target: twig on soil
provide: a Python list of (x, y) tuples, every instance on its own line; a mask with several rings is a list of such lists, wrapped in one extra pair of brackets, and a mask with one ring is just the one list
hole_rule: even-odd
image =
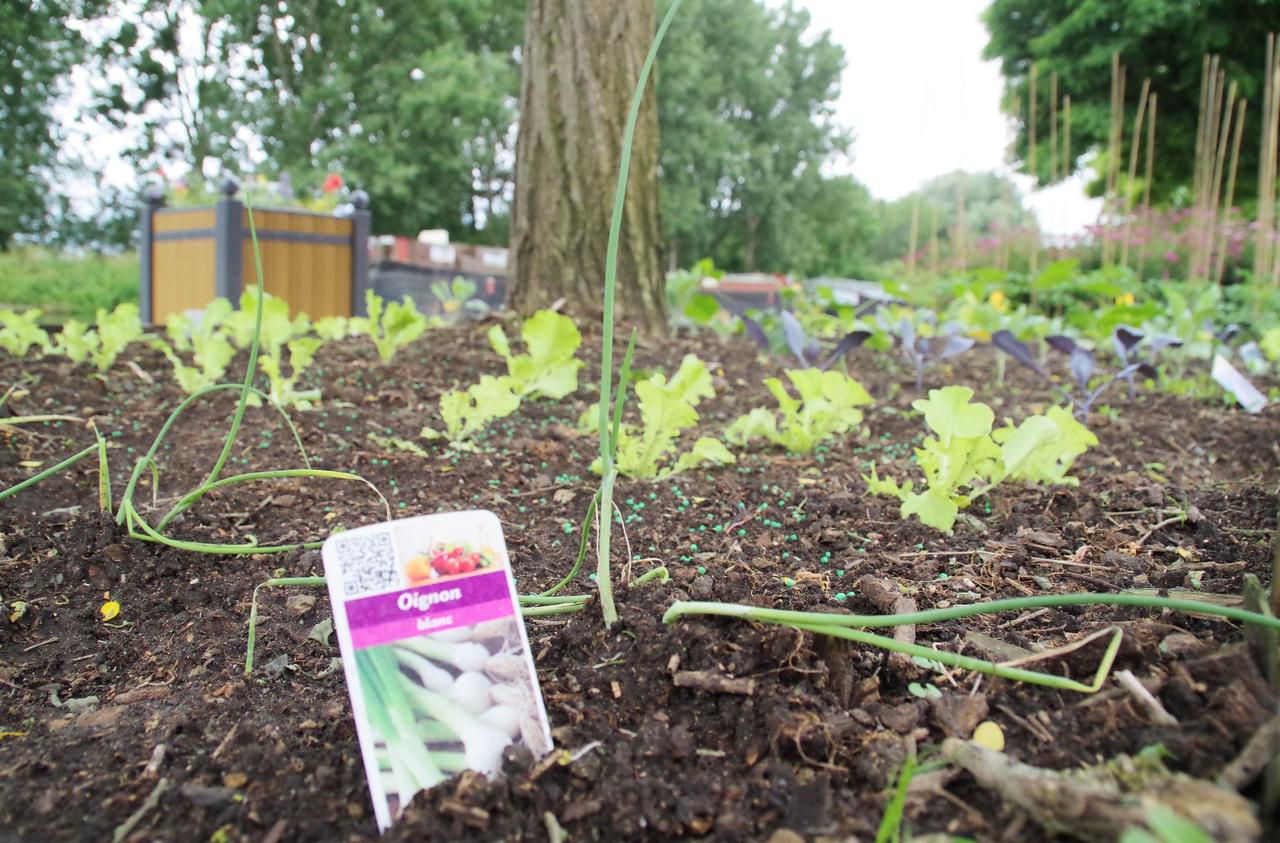
[(673, 683), (678, 687), (709, 691), (709, 692), (753, 696), (755, 692), (756, 680), (748, 677), (730, 677), (720, 673), (711, 671), (679, 671), (673, 674)]
[(581, 484), (569, 482), (565, 482), (514, 493), (505, 494), (504, 497), (509, 498), (517, 498), (540, 494), (544, 494), (548, 492), (564, 488), (568, 488), (576, 486)]
[(150, 757), (143, 770), (142, 777), (146, 779), (155, 778), (158, 774), (159, 769), (163, 762), (167, 751), (167, 747), (163, 742), (155, 746)]
[(157, 806), (160, 798), (169, 787), (168, 778), (161, 778), (139, 808), (114, 830), (112, 838), (113, 843), (120, 843), (127, 838), (146, 815)]
[(1162, 520), (1151, 527), (1135, 542), (1134, 547), (1135, 549), (1140, 547), (1156, 532), (1166, 527), (1174, 524), (1186, 522), (1187, 518), (1186, 513), (1180, 513), (1176, 515)]
[(1046, 728), (1027, 718), (1021, 716), (1007, 706), (1000, 704), (996, 708), (1041, 741), (1045, 743), (1052, 743), (1055, 739), (1053, 733)]
[[(858, 580), (858, 592), (866, 596), (879, 611), (886, 614), (907, 614), (916, 612), (918, 607), (914, 599), (903, 596), (897, 587), (870, 574), (866, 574)], [(892, 639), (905, 644), (914, 644), (916, 640), (916, 626), (911, 624), (894, 627)], [(888, 662), (900, 671), (911, 665), (911, 657), (903, 653), (890, 653)]]
[(1086, 583), (1107, 591), (1114, 591), (1118, 592), (1123, 589), (1103, 579), (1070, 571), (1062, 571), (1061, 576)]
[(261, 843), (279, 843), (288, 827), (288, 822), (284, 819), (280, 819), (275, 822), (262, 839)]
[(1048, 609), (1043, 608), (1021, 614), (1017, 617), (999, 625), (998, 628), (1003, 629), (1011, 628), (1033, 619), (1044, 615), (1048, 613)]
[(55, 636), (43, 641), (38, 642), (23, 649), (23, 652), (30, 652), (39, 648), (58, 641), (59, 639)]
[(1149, 719), (1157, 725), (1166, 726), (1178, 726), (1178, 720), (1169, 713), (1160, 702), (1134, 675), (1130, 670), (1118, 670), (1115, 675), (1117, 680), (1125, 690), (1129, 692), (1146, 712)]
[(1219, 782), (1238, 790), (1249, 787), (1266, 766), (1280, 756), (1280, 712), (1277, 713), (1261, 727), (1257, 730), (1234, 760), (1229, 763), (1219, 775)]
[(240, 724), (239, 719), (229, 730), (212, 754), (211, 758), (216, 760), (225, 750), (236, 733)]

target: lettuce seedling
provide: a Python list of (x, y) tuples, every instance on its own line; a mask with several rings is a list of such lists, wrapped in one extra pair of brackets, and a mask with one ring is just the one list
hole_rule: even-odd
[[(311, 322), (304, 313), (291, 320), (289, 313), (289, 304), (283, 299), (263, 292), (263, 307), (261, 331), (259, 341), (262, 353), (278, 355), (279, 351), (290, 339), (308, 334)], [(239, 310), (228, 313), (222, 323), (222, 329), (239, 349), (248, 349), (253, 342), (257, 317), (257, 294), (255, 290), (245, 290), (241, 297)]]
[(487, 332), (491, 346), (506, 361), (509, 375), (517, 395), (561, 399), (575, 392), (578, 386), (578, 371), (584, 364), (574, 356), (581, 342), (581, 335), (570, 317), (549, 310), (542, 310), (533, 314), (521, 327), (521, 336), (528, 353), (513, 354), (506, 335), (500, 325), (495, 325)]
[(67, 357), (75, 363), (89, 361), (101, 372), (107, 372), (128, 344), (141, 338), (143, 334), (138, 305), (131, 303), (121, 303), (110, 312), (98, 308), (95, 327), (91, 328), (75, 320), (67, 320), (59, 334), (54, 351)]
[(357, 333), (348, 317), (338, 316), (328, 316), (315, 321), (312, 326), (317, 336), (326, 341), (340, 341)]
[(382, 298), (370, 289), (366, 294), (366, 306), (368, 317), (349, 320), (349, 329), (367, 331), (373, 342), (383, 363), (389, 363), (398, 351), (420, 337), (432, 323), (417, 309), (412, 299), (406, 294), (401, 302), (384, 303)]
[[(172, 365), (177, 383), (185, 393), (191, 394), (220, 382), (235, 354), (235, 346), (222, 330), (234, 311), (228, 299), (218, 298), (211, 302), (197, 318), (181, 314), (171, 316), (165, 327), (170, 342), (159, 339), (152, 341), (152, 347), (162, 352)], [(191, 352), (193, 365), (187, 365), (178, 352)]]
[(800, 397), (793, 398), (779, 378), (768, 378), (764, 382), (778, 402), (782, 418), (780, 428), (774, 411), (759, 407), (733, 422), (725, 432), (726, 439), (732, 444), (742, 446), (757, 438), (764, 438), (792, 453), (809, 453), (824, 441), (857, 428), (863, 420), (863, 412), (857, 408), (873, 403), (871, 397), (858, 382), (844, 373), (808, 368), (784, 372)]
[[(640, 409), (641, 423), (639, 427), (624, 422), (617, 425), (615, 466), (622, 475), (637, 479), (661, 479), (704, 464), (724, 465), (735, 462), (735, 458), (720, 441), (711, 437), (699, 437), (688, 451), (677, 454), (679, 437), (686, 430), (695, 426), (699, 417), (695, 407), (702, 399), (715, 396), (711, 378), (704, 363), (694, 355), (686, 355), (670, 382), (660, 373), (635, 383), (635, 392)], [(600, 472), (601, 462), (598, 458), (592, 466), (593, 471)]]
[(974, 392), (966, 387), (951, 386), (930, 391), (929, 398), (916, 400), (912, 406), (923, 413), (926, 424), (933, 433), (914, 454), (925, 476), (926, 488), (917, 492), (912, 481), (902, 485), (890, 478), (879, 478), (874, 467), (864, 478), (871, 493), (896, 497), (901, 501), (900, 517), (917, 516), (924, 524), (949, 533), (961, 509), (1006, 479), (1030, 483), (1075, 485), (1078, 481), (1066, 475), (1077, 457), (1098, 440), (1063, 408), (1051, 408), (1046, 415), (1029, 417), (1016, 427), (1011, 425), (991, 433), (995, 415), (987, 405), (971, 402)]
[(424, 427), (419, 436), (431, 440), (445, 438), (456, 450), (476, 450), (476, 445), (471, 440), (492, 421), (509, 415), (519, 407), (520, 399), (514, 390), (515, 384), (509, 376), (497, 377), (483, 375), (479, 382), (464, 390), (452, 390), (443, 394), (438, 403), (444, 430), (438, 431), (430, 427)]
[(0, 309), (0, 348), (12, 356), (20, 358), (25, 357), (32, 347), (36, 347), (43, 353), (50, 351), (50, 343), (47, 332), (39, 326), (39, 320), (43, 313), (40, 309), (31, 309), (20, 312), (9, 309)]
[(282, 374), (281, 353), (278, 349), (274, 354), (264, 354), (260, 356), (259, 367), (268, 376), (270, 384), (269, 398), (275, 403), (283, 407), (292, 407), (302, 410), (310, 409), (321, 398), (321, 392), (318, 388), (307, 390), (296, 390), (295, 385), (302, 372), (313, 362), (315, 354), (325, 341), (318, 337), (299, 337), (288, 342), (290, 373), (287, 377)]

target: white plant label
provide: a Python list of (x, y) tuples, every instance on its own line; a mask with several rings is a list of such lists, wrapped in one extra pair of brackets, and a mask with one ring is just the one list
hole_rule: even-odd
[(500, 522), (491, 511), (470, 511), (415, 517), (367, 526), (333, 535), (324, 544), (322, 554), (338, 640), (377, 823), (382, 831), (394, 822), (414, 795), (467, 768), (491, 776), (499, 773), (505, 748), (522, 743), (540, 757), (552, 748), (548, 722), (520, 612)]
[(1255, 387), (1233, 366), (1221, 355), (1215, 355), (1211, 373), (1214, 380), (1224, 389), (1231, 393), (1246, 411), (1250, 413), (1256, 413), (1262, 410), (1268, 403), (1267, 398)]

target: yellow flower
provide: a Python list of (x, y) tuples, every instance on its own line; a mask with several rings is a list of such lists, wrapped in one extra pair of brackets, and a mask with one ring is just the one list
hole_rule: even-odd
[(110, 600), (102, 604), (99, 610), (103, 621), (107, 622), (112, 620), (118, 616), (120, 611), (120, 604), (114, 600)]
[(1116, 305), (1133, 305), (1135, 302), (1135, 297), (1133, 293), (1125, 293), (1115, 298)]
[(1006, 310), (1007, 306), (1007, 300), (1005, 294), (998, 290), (991, 293), (987, 302), (997, 310), (1002, 312)]

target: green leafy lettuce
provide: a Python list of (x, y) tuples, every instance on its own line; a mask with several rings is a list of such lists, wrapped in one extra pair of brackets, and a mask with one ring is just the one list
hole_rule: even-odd
[(933, 432), (914, 453), (925, 478), (925, 488), (919, 492), (911, 481), (901, 485), (890, 478), (881, 478), (874, 469), (865, 477), (870, 493), (895, 497), (901, 501), (901, 517), (917, 516), (924, 524), (949, 533), (958, 515), (970, 502), (1005, 480), (1033, 483), (1074, 485), (1079, 481), (1066, 475), (1076, 459), (1098, 440), (1064, 408), (1051, 408), (1045, 415), (1029, 417), (1016, 427), (1011, 424), (992, 433), (994, 414), (986, 404), (972, 403), (973, 391), (966, 387), (951, 386), (929, 392), (929, 398), (912, 402), (915, 409), (923, 413), (927, 427)]
[[(224, 325), (233, 313), (231, 303), (222, 297), (211, 302), (197, 320), (183, 314), (171, 316), (166, 325), (167, 342), (161, 339), (154, 340), (152, 345), (163, 353), (172, 365), (178, 386), (187, 394), (193, 394), (203, 388), (220, 383), (235, 354), (235, 347), (224, 331)], [(192, 365), (188, 365), (181, 356), (182, 353), (191, 353)]]
[(778, 402), (782, 423), (775, 412), (764, 408), (757, 408), (734, 421), (724, 435), (731, 444), (744, 445), (757, 438), (762, 438), (793, 453), (809, 453), (824, 441), (858, 428), (863, 419), (863, 412), (857, 408), (873, 403), (870, 395), (856, 380), (841, 372), (810, 369), (786, 370), (785, 374), (799, 396), (793, 398), (779, 378), (767, 378), (765, 384)]
[(141, 338), (143, 334), (138, 305), (132, 303), (121, 303), (110, 312), (98, 308), (95, 326), (91, 328), (73, 319), (66, 322), (58, 336), (54, 351), (67, 357), (75, 363), (89, 361), (101, 372), (106, 372), (128, 344)]
[(542, 310), (533, 314), (521, 327), (521, 337), (527, 349), (526, 353), (513, 354), (507, 337), (500, 325), (493, 325), (488, 334), (491, 346), (506, 362), (509, 376), (518, 395), (561, 399), (577, 391), (578, 371), (584, 364), (574, 356), (581, 342), (581, 335), (570, 317), (548, 310)]
[(407, 295), (399, 302), (384, 303), (383, 299), (371, 290), (366, 293), (367, 318), (355, 318), (348, 320), (348, 328), (351, 334), (367, 332), (373, 341), (381, 360), (388, 364), (400, 349), (422, 336), (431, 324), (430, 320), (417, 309), (412, 299)]
[(510, 415), (518, 408), (520, 401), (511, 378), (483, 375), (479, 382), (464, 390), (451, 390), (442, 395), (439, 402), (439, 411), (444, 428), (441, 432), (429, 427), (423, 427), (420, 436), (430, 440), (444, 438), (457, 450), (476, 450), (473, 440), (491, 421)]
[(47, 334), (39, 325), (39, 320), (42, 315), (41, 309), (31, 309), (20, 312), (9, 309), (0, 309), (0, 348), (11, 355), (20, 358), (25, 357), (31, 347), (36, 347), (42, 352), (49, 352), (51, 345)]
[[(619, 425), (616, 458), (616, 466), (620, 474), (637, 479), (660, 479), (705, 464), (723, 465), (735, 462), (735, 458), (721, 442), (711, 437), (699, 437), (687, 451), (679, 452), (679, 439), (682, 433), (696, 425), (699, 417), (695, 407), (702, 399), (715, 396), (711, 378), (704, 363), (693, 355), (686, 355), (677, 371), (669, 381), (660, 373), (635, 383), (635, 392), (640, 411), (641, 424), (637, 426), (625, 423)], [(598, 459), (592, 468), (599, 473), (600, 465)]]

